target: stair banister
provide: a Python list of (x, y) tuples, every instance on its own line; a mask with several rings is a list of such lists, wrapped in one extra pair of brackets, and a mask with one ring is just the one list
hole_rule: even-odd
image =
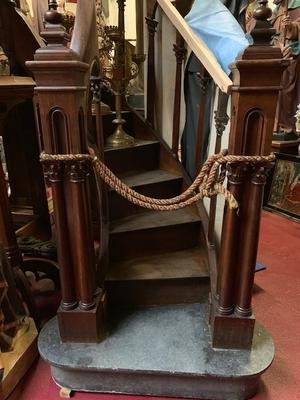
[[(88, 123), (90, 79), (93, 67), (98, 64), (98, 47), (96, 31), (96, 16), (94, 1), (78, 0), (75, 26), (70, 46), (68, 46), (70, 38), (61, 24), (62, 16), (58, 13), (56, 0), (49, 0), (49, 9), (45, 16), (45, 30), (41, 34), (48, 43), (46, 47), (37, 50), (33, 61), (27, 62), (27, 66), (33, 71), (36, 82), (37, 115), (41, 122), (42, 150), (50, 154), (62, 153), (71, 154), (86, 153), (88, 149), (87, 127)], [(90, 174), (90, 166), (84, 161), (74, 161), (66, 163), (51, 161), (44, 166), (45, 177), (52, 189), (54, 206), (55, 226), (62, 287), (62, 300), (58, 313), (58, 317), (61, 339), (65, 341), (95, 342), (104, 334), (104, 316), (105, 294), (96, 281), (96, 264), (94, 248), (91, 211)]]
[(70, 49), (79, 56), (79, 59), (84, 62), (90, 63), (93, 59), (98, 57), (97, 29), (96, 28), (96, 13), (94, 1), (86, 1), (78, 0), (76, 8), (76, 16), (75, 23), (70, 46)]
[(202, 39), (197, 36), (189, 26), (176, 8), (172, 4), (171, 0), (157, 0), (158, 3), (171, 22), (183, 38), (190, 48), (195, 54), (204, 66), (213, 79), (217, 86), (219, 86), (222, 91), (226, 93), (229, 93), (232, 85), (232, 81), (222, 69), (220, 65), (212, 53)]

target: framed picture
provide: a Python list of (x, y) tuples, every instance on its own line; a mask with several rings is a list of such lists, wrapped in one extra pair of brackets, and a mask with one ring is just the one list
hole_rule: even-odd
[(266, 187), (264, 202), (265, 208), (282, 214), (300, 220), (300, 157), (298, 156), (277, 153), (276, 158), (275, 167), (270, 175), (268, 183)]

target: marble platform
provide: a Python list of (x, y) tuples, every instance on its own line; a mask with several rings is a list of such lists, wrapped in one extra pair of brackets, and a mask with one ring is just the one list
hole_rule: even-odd
[(184, 397), (219, 400), (244, 400), (254, 395), (261, 375), (271, 364), (274, 354), (273, 340), (262, 326), (256, 323), (252, 351), (238, 350), (215, 350), (211, 348), (208, 321), (208, 304), (192, 304), (190, 305), (164, 306), (128, 311), (110, 321), (110, 331), (108, 337), (100, 343), (94, 344), (61, 343), (56, 318), (47, 323), (40, 333), (38, 345), (41, 356), (50, 364), (53, 378), (58, 385), (76, 391), (134, 394), (160, 396)]

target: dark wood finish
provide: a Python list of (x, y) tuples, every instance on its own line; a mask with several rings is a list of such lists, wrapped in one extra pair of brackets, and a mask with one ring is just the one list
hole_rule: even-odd
[(131, 171), (145, 171), (154, 169), (158, 167), (159, 163), (159, 143), (156, 141), (139, 141), (137, 140), (134, 146), (129, 148), (120, 148), (116, 150), (106, 149), (105, 154), (105, 162), (112, 171), (117, 174), (121, 172), (124, 173)]
[[(218, 96), (218, 104), (217, 109), (215, 112), (215, 121), (216, 133), (215, 154), (217, 154), (221, 151), (222, 137), (227, 125), (229, 121), (229, 117), (227, 114), (227, 109), (229, 97), (227, 94), (223, 93), (219, 89)], [(217, 198), (216, 196), (210, 199), (209, 219), (208, 234), (208, 239), (209, 243), (213, 243), (215, 239), (215, 222), (216, 214)]]
[[(4, 252), (5, 252), (8, 263), (6, 270), (6, 278), (8, 285), (8, 293), (10, 301), (13, 306), (13, 315), (25, 315), (25, 311), (19, 293), (21, 293), (23, 300), (27, 303), (27, 307), (32, 317), (38, 322), (37, 312), (27, 279), (21, 270), (22, 261), (22, 257), (17, 244), (13, 224), (12, 215), (11, 215), (6, 183), (2, 166), (0, 161), (0, 242), (2, 243)], [(12, 313), (12, 309), (9, 305), (9, 313)], [(19, 294), (15, 288), (18, 287)]]
[[(98, 342), (105, 336), (106, 332), (105, 319), (106, 321), (106, 298), (104, 293), (99, 289), (99, 293), (95, 293), (94, 302), (95, 300), (95, 306), (89, 311), (85, 311), (79, 307), (69, 311), (65, 311), (60, 307), (58, 310), (57, 315), (59, 323), (60, 335), (63, 342)], [(95, 323), (95, 321), (99, 321), (102, 323)]]
[(4, 143), (11, 190), (10, 205), (23, 207), (27, 206), (33, 208), (34, 214), (39, 216), (47, 235), (50, 231), (47, 202), (42, 170), (39, 160), (39, 141), (34, 121), (33, 104), (33, 94), (35, 83), (29, 76), (31, 75), (25, 64), (26, 60), (32, 59), (34, 53), (44, 42), (34, 33), (30, 22), (21, 16), (20, 10), (17, 9), (18, 5), (14, 1), (3, 0), (0, 5), (0, 44), (9, 59), (11, 76), (0, 76), (1, 132)]
[(173, 49), (175, 53), (176, 59), (176, 67), (175, 90), (174, 98), (173, 119), (173, 125), (172, 146), (172, 150), (176, 157), (178, 156), (178, 151), (180, 131), (181, 104), (182, 92), (182, 75), (183, 63), (185, 59), (186, 55), (186, 50), (184, 46), (185, 42), (181, 35), (177, 31), (176, 38), (176, 44), (174, 44)]
[(11, 191), (10, 205), (17, 207), (28, 207), (32, 208), (34, 214), (40, 217), (41, 221), (45, 224), (45, 231), (49, 233), (49, 221), (47, 201), (42, 170), (39, 160), (39, 142), (37, 133), (34, 122), (33, 103), (33, 92), (35, 83), (31, 77), (21, 77), (3, 76), (0, 80), (0, 102), (3, 106), (0, 115), (0, 134), (3, 138)]
[[(88, 83), (90, 71), (89, 66), (94, 60), (93, 40), (90, 44), (89, 52), (86, 51), (86, 45), (83, 41), (95, 35), (94, 12), (94, 7), (92, 3), (86, 4), (84, 21), (79, 18), (74, 30), (73, 39), (70, 47), (66, 46), (69, 40), (68, 36), (60, 25), (61, 15), (56, 11), (57, 3), (52, 1), (45, 16), (46, 28), (42, 35), (50, 43), (47, 47), (39, 49), (36, 53), (34, 61), (28, 62), (28, 66), (34, 73), (37, 84), (37, 115), (41, 122), (40, 128), (43, 140), (43, 150), (49, 154), (64, 153), (86, 153), (88, 149), (87, 126)], [(104, 306), (105, 294), (99, 296), (97, 287), (102, 282), (96, 282), (96, 264), (92, 231), (91, 200), (88, 178), (90, 171), (86, 162), (75, 161), (66, 164), (61, 185), (56, 186), (55, 213), (57, 221), (66, 217), (61, 224), (56, 225), (56, 230), (61, 229), (56, 238), (60, 249), (58, 254), (60, 267), (65, 269), (61, 274), (64, 290), (64, 298), (59, 314), (60, 331), (63, 340), (86, 341), (94, 341), (104, 331)], [(71, 270), (74, 281), (67, 275)], [(70, 310), (76, 303), (79, 307)], [(74, 290), (77, 298), (73, 302)], [(90, 20), (89, 24), (86, 18)], [(67, 242), (68, 246), (64, 247)]]
[(17, 272), (20, 268), (22, 260), (20, 251), (17, 245), (16, 239), (13, 227), (13, 223), (12, 218), (10, 211), (9, 201), (7, 193), (7, 189), (3, 171), (1, 162), (0, 165), (0, 236), (1, 246), (0, 250), (4, 251), (9, 264), (6, 273), (10, 275), (5, 279), (8, 280), (9, 278), (9, 283), (12, 287), (10, 293), (10, 300), (16, 309), (17, 313), (19, 311), (21, 316), (24, 312), (23, 308), (20, 303), (20, 299), (15, 288), (14, 278), (17, 274)]
[(114, 222), (111, 227), (110, 248), (111, 260), (129, 259), (130, 257), (148, 255), (187, 249), (198, 245), (198, 235), (200, 227), (200, 219), (190, 214), (186, 211), (178, 210), (174, 216), (172, 212), (164, 212), (159, 215), (158, 212), (149, 212), (133, 216)]
[(207, 92), (207, 87), (211, 79), (211, 78), (206, 70), (202, 64), (201, 69), (198, 75), (200, 82), (201, 89), (200, 93), (199, 104), (199, 112), (197, 132), (196, 152), (195, 155), (195, 169), (196, 173), (201, 169), (204, 146), (204, 138), (206, 119), (206, 113), (205, 115), (206, 107), (205, 107)]
[[(108, 271), (100, 264), (101, 272), (97, 271), (92, 234), (92, 207), (88, 164), (84, 162), (64, 162), (61, 180), (53, 182), (58, 234), (59, 257), (64, 270), (61, 275), (64, 301), (59, 311), (59, 326), (62, 339), (66, 341), (94, 341), (101, 338), (105, 331), (105, 294), (98, 287), (106, 287), (109, 294), (109, 303), (126, 306), (195, 301), (197, 289), (201, 298), (199, 277), (192, 271), (208, 259), (212, 265), (211, 278), (211, 316), (212, 342), (215, 347), (250, 349), (255, 321), (251, 311), (251, 294), (256, 253), (261, 200), (265, 169), (254, 171), (252, 165), (230, 165), (228, 170), (229, 188), (240, 203), (239, 213), (226, 207), (218, 270), (212, 236), (216, 205), (212, 202), (211, 221), (200, 221), (197, 206), (174, 212), (139, 211), (110, 191), (111, 218), (109, 244), (100, 241), (103, 252), (109, 252), (110, 259)], [(87, 6), (87, 22), (83, 17), (83, 1), (78, 1), (79, 22), (76, 26), (70, 48), (65, 45), (69, 39), (59, 25), (61, 18), (56, 11), (57, 6), (54, 0), (46, 17), (46, 29), (43, 35), (50, 45), (37, 51), (34, 62), (28, 64), (35, 74), (37, 85), (37, 113), (40, 117), (43, 148), (48, 153), (84, 153), (88, 151), (87, 128), (88, 124), (87, 97), (90, 73), (95, 55), (92, 42), (93, 12), (91, 4)], [(239, 58), (233, 68), (234, 85), (232, 89), (232, 118), (230, 138), (230, 152), (234, 154), (266, 154), (269, 150), (280, 80), (284, 65), (279, 51), (268, 44), (272, 33), (268, 23), (258, 16), (253, 34), (255, 41)], [(129, 112), (128, 125), (136, 140), (135, 146), (124, 149), (107, 149), (104, 154), (106, 164), (132, 186), (146, 194), (156, 193), (157, 197), (184, 190), (190, 183), (172, 151), (153, 129), (155, 122), (155, 32), (157, 25), (155, 18), (157, 2), (153, 11), (146, 19), (149, 31), (147, 112), (146, 122), (134, 111)], [(174, 110), (174, 141), (173, 151), (177, 151), (179, 118), (175, 113), (180, 108), (181, 61), (179, 53)], [(218, 130), (216, 152), (220, 150), (221, 138), (227, 121), (226, 112), (227, 98), (221, 97), (219, 103), (219, 113), (216, 117)], [(200, 167), (203, 148), (203, 135), (205, 119), (204, 107), (200, 105), (202, 112), (199, 117), (196, 166)], [(200, 247), (201, 251), (195, 263), (182, 262), (182, 268), (177, 268), (173, 258), (180, 252), (187, 254)], [(149, 180), (149, 171), (159, 171), (181, 177), (174, 179), (177, 187), (169, 186), (170, 179)], [(204, 104), (209, 77), (204, 68), (201, 73), (202, 91), (200, 103)], [(97, 115), (97, 142), (99, 156), (103, 158), (103, 139)], [(119, 26), (124, 27), (124, 0), (119, 0)], [(178, 0), (176, 4), (183, 15), (190, 3)], [(108, 218), (99, 204), (101, 221)], [(260, 0), (260, 8), (264, 11), (266, 1)], [(178, 37), (178, 46), (183, 49), (182, 37)], [(74, 300), (72, 311), (65, 306)], [(204, 238), (203, 228), (211, 234)], [(167, 251), (172, 255), (161, 261)], [(156, 271), (150, 265), (159, 265)], [(105, 123), (103, 135), (107, 135)], [(239, 239), (239, 250), (235, 247)]]
[[(139, 193), (150, 197), (169, 198), (179, 194), (182, 186), (182, 177), (170, 174), (162, 170), (151, 170), (151, 171), (143, 173), (121, 177), (122, 181), (131, 187)], [(128, 201), (114, 191), (109, 191), (109, 198), (110, 216), (111, 220), (128, 216), (137, 213), (144, 212), (144, 209)]]
[(154, 127), (155, 122), (154, 118), (155, 106), (155, 98), (156, 94), (155, 87), (156, 87), (155, 80), (155, 34), (158, 23), (155, 19), (155, 17), (146, 17), (146, 22), (148, 29), (148, 53), (147, 76), (147, 115), (146, 119), (149, 124)]
[[(222, 238), (218, 268), (219, 270), (218, 293), (219, 298), (218, 305), (218, 312), (222, 315), (229, 315), (233, 313), (235, 304), (234, 292), (235, 288), (235, 281), (238, 273), (237, 246), (237, 241), (241, 234), (240, 229), (241, 218), (237, 211), (226, 208), (223, 223)], [(243, 201), (242, 195), (244, 188), (244, 183), (246, 176), (246, 170), (244, 166), (236, 165), (230, 165), (228, 173), (229, 189), (231, 192), (239, 202)], [(226, 240), (222, 239), (226, 237)]]
[[(37, 38), (33, 35), (30, 23), (26, 24), (25, 20), (19, 15), (16, 9), (16, 5), (13, 1), (5, 0), (0, 3), (0, 17), (1, 21), (0, 26), (0, 44), (9, 59), (10, 66), (12, 74), (18, 76), (24, 76), (28, 75), (29, 71), (25, 65), (26, 61), (32, 59), (33, 54), (41, 45), (42, 41), (38, 42)], [(22, 45), (20, 45), (20, 38), (22, 38)]]
[[(224, 224), (222, 234), (219, 261), (219, 283), (216, 295), (212, 297), (219, 300), (213, 301), (211, 321), (214, 347), (251, 349), (254, 323), (251, 306), (251, 299), (257, 251), (259, 225), (266, 170), (263, 166), (256, 167), (244, 165), (247, 176), (241, 190), (243, 194), (241, 198), (236, 194), (240, 203), (239, 216), (231, 210), (225, 207)], [(252, 155), (256, 154), (263, 155), (270, 153), (275, 114), (282, 73), (286, 64), (279, 49), (269, 45), (273, 32), (267, 19), (270, 11), (266, 9), (266, 1), (260, 0), (258, 10), (253, 14), (256, 19), (252, 33), (254, 44), (250, 46), (240, 55), (232, 68), (233, 76), (231, 126), (229, 141), (229, 152), (233, 154)], [(232, 190), (232, 179), (229, 175), (230, 185)], [(238, 248), (236, 245), (238, 239)]]
[(300, 139), (296, 140), (288, 141), (272, 141), (272, 146), (271, 151), (273, 152), (277, 152), (285, 154), (300, 155)]
[(61, 307), (65, 310), (69, 310), (75, 308), (77, 304), (75, 289), (75, 281), (74, 272), (72, 268), (70, 247), (70, 243), (68, 241), (68, 235), (65, 234), (65, 228), (67, 225), (67, 217), (65, 200), (63, 194), (64, 193), (63, 186), (64, 166), (59, 163), (53, 163), (45, 166), (45, 175), (47, 182), (51, 185), (53, 201), (55, 211), (54, 215), (55, 217), (56, 237), (59, 244), (57, 251), (58, 251), (58, 257), (60, 268), (60, 277), (62, 297)]
[(255, 319), (253, 316), (248, 318), (239, 318), (234, 315), (227, 316), (227, 317), (216, 314), (213, 315), (211, 328), (212, 330), (212, 344), (214, 348), (239, 349), (251, 349), (252, 343), (253, 334), (255, 323)]
[(132, 280), (128, 281), (107, 282), (106, 285), (108, 300), (108, 304), (111, 305), (121, 307), (134, 307), (153, 306), (175, 304), (180, 304), (199, 303), (204, 302), (207, 298), (209, 290), (209, 278), (194, 278), (185, 278), (157, 280), (140, 280), (136, 281)]
[(252, 314), (251, 302), (254, 279), (257, 251), (258, 247), (262, 201), (263, 197), (263, 191), (266, 179), (267, 168), (262, 166), (260, 167), (255, 167), (251, 172), (251, 179), (246, 188), (243, 203), (241, 207), (241, 219), (242, 223), (241, 236), (243, 239), (239, 247), (239, 281), (236, 305), (236, 312), (239, 316), (246, 317), (250, 317)]

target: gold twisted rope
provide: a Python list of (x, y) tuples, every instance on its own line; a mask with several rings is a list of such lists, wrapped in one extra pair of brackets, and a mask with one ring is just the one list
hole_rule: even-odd
[(234, 197), (227, 188), (223, 186), (225, 177), (224, 168), (228, 164), (239, 164), (244, 163), (259, 164), (263, 164), (271, 162), (275, 160), (275, 156), (272, 154), (268, 156), (238, 156), (228, 155), (226, 149), (218, 154), (210, 156), (203, 165), (198, 175), (188, 189), (180, 195), (167, 199), (161, 199), (145, 196), (137, 192), (129, 187), (123, 182), (100, 160), (96, 157), (88, 154), (59, 154), (53, 155), (42, 153), (40, 159), (42, 163), (57, 161), (63, 162), (82, 161), (90, 161), (95, 171), (101, 179), (123, 197), (129, 201), (141, 207), (153, 210), (168, 211), (180, 209), (192, 204), (206, 197), (210, 198), (218, 194), (222, 194), (232, 210), (238, 208), (238, 203)]

